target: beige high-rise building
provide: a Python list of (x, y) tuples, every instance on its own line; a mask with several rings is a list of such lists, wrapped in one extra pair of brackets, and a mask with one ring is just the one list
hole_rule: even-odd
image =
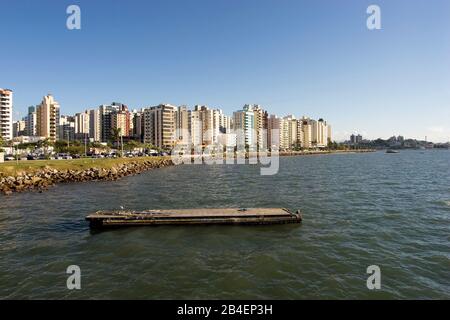
[(0, 137), (6, 140), (11, 140), (13, 137), (12, 112), (13, 114), (13, 91), (8, 89), (4, 89), (0, 88)]
[(312, 136), (313, 144), (315, 141), (315, 146), (319, 148), (323, 148), (327, 146), (329, 138), (331, 139), (331, 133), (329, 137), (329, 131), (328, 126), (326, 120), (325, 122), (322, 118), (317, 121), (313, 121), (312, 132)]
[(132, 136), (132, 130), (131, 126), (132, 122), (131, 113), (126, 109), (122, 109), (122, 110), (115, 112), (114, 111), (111, 115), (111, 129), (120, 130), (120, 135), (123, 136), (127, 137)]
[(144, 142), (149, 143), (160, 148), (171, 149), (175, 146), (176, 142), (175, 121), (175, 114), (177, 110), (177, 107), (169, 104), (162, 104), (144, 110), (144, 119), (145, 123), (144, 128)]
[(176, 137), (177, 143), (180, 143), (185, 145), (191, 143), (190, 139), (189, 124), (189, 112), (186, 106), (179, 106), (181, 107), (177, 107), (177, 109), (175, 113), (175, 123)]
[(89, 111), (89, 136), (93, 141), (97, 142), (101, 141), (101, 135), (102, 131), (101, 124), (101, 117), (100, 110), (98, 109), (94, 109)]
[(301, 143), (301, 147), (306, 149), (314, 147), (313, 146), (313, 126), (314, 120), (311, 119), (306, 117), (302, 117), (301, 122), (301, 137), (302, 135)]
[(280, 149), (280, 145), (282, 140), (282, 137), (281, 137), (284, 124), (282, 119), (275, 115), (271, 115), (268, 119), (267, 140), (267, 144), (269, 149), (272, 150), (272, 149), (276, 150)]
[(36, 125), (37, 135), (43, 137), (48, 138), (49, 140), (54, 142), (58, 139), (57, 134), (57, 128), (59, 124), (60, 108), (58, 102), (56, 102), (51, 94), (44, 97), (40, 105), (37, 106), (36, 114), (36, 118), (37, 122)]
[(300, 140), (301, 134), (299, 131), (300, 126), (298, 121), (293, 115), (289, 115), (283, 118), (283, 122), (281, 136), (281, 140), (280, 145), (281, 149), (294, 149), (301, 146)]
[(194, 111), (198, 111), (201, 123), (202, 139), (202, 145), (209, 145), (214, 143), (214, 139), (218, 134), (218, 132), (215, 132), (214, 121), (214, 110), (206, 106), (202, 105), (197, 105), (194, 107)]
[(14, 138), (21, 136), (25, 136), (26, 134), (26, 130), (25, 132), (26, 126), (26, 121), (24, 120), (21, 120), (13, 122), (13, 138)]
[(328, 139), (327, 144), (328, 147), (328, 143), (331, 142), (332, 142), (332, 129), (330, 124), (327, 124), (327, 135)]
[[(221, 124), (223, 113), (220, 109), (210, 109), (209, 107), (202, 105), (196, 105), (194, 108), (194, 118), (198, 115), (199, 120), (201, 124), (201, 133), (202, 145), (209, 145), (214, 144), (218, 142), (218, 138), (221, 132), (220, 130)], [(194, 134), (196, 137), (201, 136), (197, 134)]]

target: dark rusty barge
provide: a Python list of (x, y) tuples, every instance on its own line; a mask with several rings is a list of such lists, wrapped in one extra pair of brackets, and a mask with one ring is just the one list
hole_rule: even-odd
[(90, 227), (95, 228), (133, 226), (175, 225), (207, 225), (211, 224), (234, 225), (260, 225), (277, 224), (300, 223), (302, 220), (302, 216), (299, 210), (295, 212), (282, 208), (203, 208), (201, 209), (184, 209), (162, 210), (132, 211), (99, 211), (86, 217), (86, 220), (90, 222)]

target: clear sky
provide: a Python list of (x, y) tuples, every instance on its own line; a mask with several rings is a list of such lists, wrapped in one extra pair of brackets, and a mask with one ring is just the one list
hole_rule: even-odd
[[(61, 106), (63, 114), (71, 114), (117, 100), (134, 109), (163, 103), (195, 105), (202, 104), (221, 108), (230, 115), (246, 103), (261, 103), (271, 114), (322, 117), (332, 123), (335, 139), (342, 140), (353, 132), (358, 132), (369, 138), (388, 137), (394, 134), (437, 141), (450, 141), (450, 0), (343, 0), (339, 1), (325, 0), (130, 0), (124, 1), (0, 0), (2, 11), (0, 26), (2, 38), (0, 49), (0, 87), (14, 89), (15, 119), (24, 116), (28, 105), (37, 105), (45, 94), (52, 93)], [(367, 8), (372, 3), (381, 7), (382, 30), (369, 31), (366, 26)], [(81, 7), (81, 30), (67, 30), (66, 25), (66, 7), (75, 3)]]

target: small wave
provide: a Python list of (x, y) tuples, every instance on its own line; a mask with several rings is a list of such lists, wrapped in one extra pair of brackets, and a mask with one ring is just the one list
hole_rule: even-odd
[(448, 201), (443, 201), (444, 204), (450, 207), (450, 200), (446, 200)]

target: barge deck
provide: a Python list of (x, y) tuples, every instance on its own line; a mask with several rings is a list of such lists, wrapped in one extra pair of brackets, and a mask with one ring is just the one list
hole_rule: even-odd
[(290, 210), (282, 208), (204, 208), (200, 209), (184, 209), (162, 210), (130, 211), (98, 211), (87, 216), (85, 220), (89, 221), (92, 228), (132, 226), (173, 225), (188, 225), (211, 224), (252, 225), (282, 224), (293, 223), (299, 223), (303, 220), (300, 211), (292, 212)]

